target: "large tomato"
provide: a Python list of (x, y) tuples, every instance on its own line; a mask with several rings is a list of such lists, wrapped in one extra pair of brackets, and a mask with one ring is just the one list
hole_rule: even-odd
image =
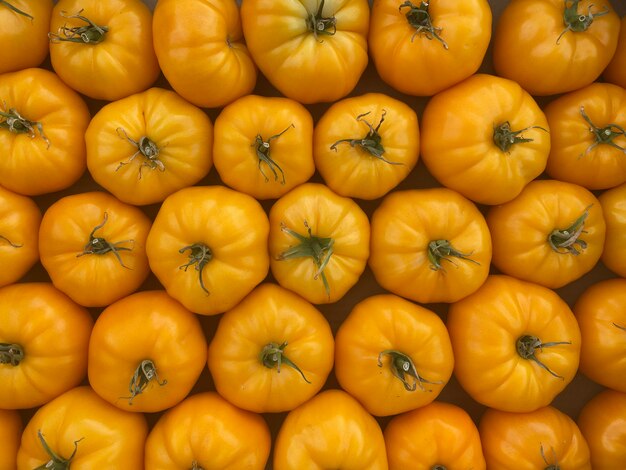
[(397, 90), (410, 95), (431, 96), (461, 81), (475, 73), (481, 65), (491, 38), (492, 15), (488, 0), (435, 0), (431, 1), (375, 0), (372, 7), (369, 37), (369, 44), (377, 72), (383, 80)]
[(513, 412), (529, 412), (549, 404), (573, 379), (578, 369), (581, 341), (580, 331), (575, 316), (565, 302), (553, 291), (541, 286), (501, 275), (494, 275), (489, 277), (485, 283), (477, 292), (450, 306), (447, 321), (447, 325), (455, 357), (455, 375), (461, 385), (475, 401), (490, 407)]
[(157, 78), (160, 72), (158, 63), (152, 46), (152, 15), (147, 5), (140, 0), (109, 0), (105, 2), (98, 0), (59, 0), (54, 8), (50, 25), (50, 57), (52, 66), (61, 79), (72, 88), (91, 98), (112, 101), (146, 90)]
[(17, 411), (0, 409), (0, 442), (2, 442), (2, 446), (0, 446), (0, 469), (11, 470), (17, 468), (17, 455), (20, 444), (20, 440), (22, 433), (22, 420), (20, 415)]
[(605, 266), (617, 274), (622, 277), (626, 277), (626, 242), (626, 183), (620, 186), (606, 191), (599, 196), (599, 200), (602, 208), (606, 224), (606, 237), (601, 259)]
[(434, 96), (425, 107), (421, 123), (422, 160), (432, 175), (443, 185), (457, 191), (475, 202), (492, 205), (506, 202), (517, 196), (528, 183), (544, 171), (550, 148), (550, 136), (545, 116), (533, 97), (513, 81), (489, 75), (478, 74)]
[(265, 284), (258, 287), (235, 307), (224, 314), (209, 347), (208, 364), (217, 392), (238, 407), (259, 413), (287, 411), (293, 409), (314, 396), (323, 386), (333, 366), (334, 348), (333, 336), (327, 320), (319, 311), (305, 300), (288, 290), (273, 284)]
[(620, 32), (616, 51), (611, 61), (604, 71), (603, 73), (603, 77), (606, 81), (620, 86), (626, 89), (626, 15), (621, 20)]
[(496, 28), (493, 43), (493, 62), (497, 74), (515, 81), (533, 95), (549, 95), (572, 91), (588, 85), (598, 78), (610, 61), (616, 50), (620, 26), (620, 21), (609, 0), (511, 0), (501, 15)]
[(338, 100), (352, 91), (365, 69), (368, 62), (367, 39), (370, 10), (368, 0), (243, 0), (241, 10), (244, 35), (252, 57), (264, 75), (282, 94), (305, 104)]
[(90, 119), (88, 108), (80, 96), (63, 83), (54, 73), (42, 69), (33, 68), (0, 75), (0, 146), (3, 150), (3, 156), (0, 160), (0, 185), (12, 191), (27, 195), (38, 195), (52, 192), (67, 188), (76, 182), (85, 170), (85, 142), (84, 135)]

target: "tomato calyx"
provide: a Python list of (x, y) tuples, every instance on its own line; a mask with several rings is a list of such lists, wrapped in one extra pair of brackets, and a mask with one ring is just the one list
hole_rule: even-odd
[(580, 112), (582, 117), (589, 125), (589, 131), (594, 134), (596, 140), (586, 149), (585, 153), (580, 156), (586, 155), (596, 147), (601, 144), (609, 145), (619, 150), (624, 153), (626, 153), (626, 148), (620, 146), (614, 142), (615, 138), (626, 135), (626, 130), (617, 124), (609, 124), (608, 126), (601, 128), (597, 127), (591, 120), (586, 113), (583, 106), (580, 106)]
[(0, 0), (0, 6), (3, 5), (7, 7), (11, 10), (20, 15), (24, 16), (28, 18), (32, 21), (34, 18), (33, 16), (19, 9), (7, 1), (5, 0)]
[(323, 17), (323, 9), (325, 0), (321, 0), (318, 10), (314, 13), (310, 13), (306, 21), (307, 27), (310, 32), (312, 32), (316, 40), (323, 42), (317, 37), (320, 35), (328, 35), (333, 36), (336, 32), (336, 19), (334, 16), (328, 17)]
[(130, 397), (121, 397), (128, 400), (128, 404), (131, 405), (136, 396), (144, 392), (150, 382), (154, 380), (159, 386), (163, 386), (168, 383), (166, 379), (160, 381), (157, 372), (156, 367), (153, 361), (148, 359), (149, 360), (142, 360), (138, 367), (136, 369), (130, 381), (129, 387)]
[(85, 245), (82, 253), (77, 254), (77, 257), (81, 257), (85, 255), (104, 255), (108, 253), (113, 253), (122, 267), (129, 269), (131, 269), (124, 264), (119, 253), (121, 251), (132, 251), (133, 248), (118, 246), (125, 243), (134, 244), (134, 240), (130, 239), (112, 243), (108, 241), (103, 237), (95, 237), (95, 232), (102, 228), (108, 220), (108, 213), (104, 212), (103, 222), (94, 227), (89, 236), (89, 240)]
[(433, 466), (432, 465), (431, 470), (447, 470), (447, 467), (443, 465), (439, 464), (437, 464)]
[(13, 366), (18, 366), (24, 358), (24, 353), (23, 349), (20, 345), (11, 343), (0, 343), (0, 364), (9, 364)]
[(531, 335), (523, 335), (516, 341), (516, 347), (518, 355), (524, 359), (530, 360), (534, 362), (553, 376), (562, 380), (564, 380), (564, 378), (553, 371), (536, 357), (536, 350), (542, 351), (543, 349), (560, 345), (571, 345), (571, 341), (552, 342), (542, 343), (538, 337)]
[(263, 170), (263, 164), (265, 164), (272, 172), (274, 176), (274, 181), (278, 181), (278, 171), (282, 177), (280, 183), (284, 185), (285, 183), (285, 176), (283, 171), (276, 161), (272, 159), (270, 155), (271, 141), (278, 138), (291, 128), (295, 128), (293, 123), (281, 132), (270, 137), (266, 140), (258, 133), (252, 145), (253, 148), (255, 148), (258, 159), (258, 168), (265, 179), (265, 183), (269, 181), (269, 179)]
[(190, 470), (204, 470), (203, 467), (200, 466), (196, 460), (195, 459), (192, 463), (192, 466)]
[(540, 443), (540, 451), (542, 458), (547, 465), (549, 465), (543, 470), (560, 470), (560, 467), (557, 462), (557, 459), (555, 451), (553, 447), (551, 447), (553, 458), (555, 462), (554, 464), (550, 464), (547, 459), (545, 455), (543, 444)]
[(150, 139), (146, 136), (143, 136), (137, 141), (128, 136), (128, 135), (122, 127), (116, 129), (118, 136), (123, 139), (128, 141), (132, 145), (137, 148), (137, 151), (125, 161), (120, 162), (115, 171), (117, 171), (124, 166), (131, 163), (138, 155), (142, 155), (144, 159), (140, 165), (138, 179), (142, 179), (142, 169), (144, 166), (152, 170), (158, 169), (159, 171), (164, 172), (165, 170), (165, 165), (159, 158), (160, 148)]
[(320, 237), (312, 235), (312, 230), (305, 219), (304, 224), (309, 236), (304, 236), (289, 228), (283, 223), (281, 223), (281, 230), (299, 241), (300, 243), (287, 249), (276, 258), (280, 261), (306, 257), (311, 257), (317, 268), (314, 279), (321, 278), (327, 295), (330, 297), (330, 287), (324, 271), (333, 253), (334, 239), (330, 238)]
[(78, 445), (83, 438), (74, 441), (74, 450), (68, 459), (64, 458), (56, 454), (49, 446), (45, 440), (41, 430), (38, 430), (38, 437), (45, 451), (50, 457), (49, 461), (33, 470), (69, 470), (72, 461), (78, 449)]
[(551, 248), (556, 252), (562, 254), (570, 254), (576, 256), (580, 254), (587, 246), (587, 243), (583, 240), (579, 238), (584, 232), (584, 224), (589, 214), (590, 205), (584, 211), (582, 215), (575, 220), (570, 226), (565, 229), (556, 229), (552, 231), (548, 238), (548, 242)]
[[(424, 384), (440, 384), (444, 382), (440, 381), (430, 381), (420, 376), (412, 360), (408, 355), (396, 350), (382, 350), (378, 356), (378, 367), (383, 367), (383, 356), (389, 356), (390, 360), (389, 364), (392, 374), (400, 380), (407, 391), (415, 391), (418, 386), (421, 391), (433, 392), (431, 389), (425, 389)], [(410, 378), (413, 380), (406, 380)]]
[(9, 239), (6, 237), (0, 234), (0, 240), (4, 240), (7, 243), (12, 247), (15, 248), (19, 248), (23, 247), (23, 245), (14, 243)]
[(262, 364), (266, 367), (270, 369), (276, 368), (278, 374), (280, 373), (282, 364), (285, 364), (298, 372), (307, 383), (311, 383), (299, 367), (285, 355), (284, 351), (288, 343), (285, 340), (281, 345), (275, 342), (271, 342), (264, 346), (261, 351), (259, 357)]
[(432, 24), (432, 20), (429, 11), (429, 3), (421, 0), (419, 6), (414, 5), (410, 0), (407, 0), (399, 6), (399, 10), (401, 13), (403, 8), (409, 8), (405, 15), (410, 26), (416, 29), (411, 38), (411, 42), (413, 42), (415, 37), (421, 34), (429, 40), (435, 39), (442, 43), (443, 47), (447, 50), (449, 48), (447, 44), (439, 34), (443, 29), (440, 27), (436, 27)]
[(520, 134), (530, 129), (539, 129), (548, 132), (547, 130), (539, 126), (529, 126), (523, 129), (516, 131), (512, 130), (509, 121), (506, 121), (498, 125), (494, 125), (493, 140), (494, 144), (504, 152), (508, 153), (513, 145), (523, 143), (531, 142), (534, 140), (530, 138), (525, 138)]
[(199, 283), (201, 288), (208, 296), (210, 293), (204, 283), (202, 275), (203, 275), (203, 271), (208, 262), (212, 260), (213, 256), (211, 249), (203, 243), (197, 242), (179, 249), (179, 253), (182, 254), (188, 251), (190, 252), (188, 256), (189, 262), (178, 267), (186, 272), (190, 266), (194, 266), (194, 268), (198, 273)]
[(435, 271), (441, 270), (445, 274), (445, 270), (442, 265), (442, 261), (447, 261), (456, 266), (456, 262), (450, 257), (455, 257), (461, 259), (480, 265), (480, 263), (470, 258), (473, 253), (464, 253), (456, 250), (448, 240), (442, 239), (429, 242), (427, 252), (427, 256), (431, 264), (430, 268)]
[(76, 15), (68, 15), (66, 11), (61, 11), (60, 15), (67, 19), (78, 19), (87, 23), (86, 25), (73, 27), (70, 28), (65, 25), (59, 28), (57, 33), (50, 32), (48, 35), (51, 43), (64, 42), (71, 42), (85, 44), (98, 44), (104, 41), (109, 28), (106, 26), (99, 26), (86, 17), (81, 15), (83, 8)]
[(560, 34), (557, 39), (556, 44), (559, 44), (563, 35), (569, 31), (576, 32), (584, 32), (590, 27), (593, 22), (594, 18), (608, 14), (609, 10), (607, 6), (602, 11), (595, 13), (591, 11), (593, 4), (588, 6), (587, 14), (578, 14), (578, 5), (581, 0), (572, 0), (571, 4), (568, 7), (568, 1), (566, 0), (564, 2), (565, 6), (563, 16), (563, 20), (565, 28)]
[(50, 142), (44, 132), (42, 123), (37, 121), (31, 121), (25, 118), (14, 108), (7, 108), (6, 102), (3, 102), (4, 111), (0, 111), (0, 117), (5, 118), (0, 123), (0, 129), (6, 129), (10, 132), (17, 134), (28, 134), (30, 138), (36, 138), (37, 132), (42, 139), (47, 145), (48, 149), (50, 146)]

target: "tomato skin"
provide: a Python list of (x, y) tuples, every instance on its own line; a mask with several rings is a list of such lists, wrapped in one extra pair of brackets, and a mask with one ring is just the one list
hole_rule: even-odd
[[(369, 93), (364, 95), (344, 99), (332, 105), (317, 122), (314, 132), (313, 154), (316, 167), (326, 183), (333, 191), (342, 196), (372, 200), (383, 196), (408, 176), (417, 163), (419, 156), (419, 130), (417, 113), (405, 103), (380, 93)], [(375, 156), (363, 146), (353, 144), (349, 139), (359, 140), (370, 134), (369, 126), (375, 129), (385, 152), (379, 158)]]
[[(92, 119), (86, 132), (87, 156), (87, 166), (94, 180), (122, 201), (133, 205), (143, 205), (161, 202), (168, 196), (178, 190), (196, 183), (206, 176), (212, 165), (213, 126), (208, 116), (201, 110), (190, 104), (172, 91), (158, 88), (152, 88), (144, 92), (130, 96), (104, 106)], [(139, 144), (145, 136), (158, 148), (158, 153), (153, 159), (140, 152)]]
[[(33, 133), (16, 133), (0, 127), (0, 148), (4, 149), (5, 157), (0, 160), (0, 185), (14, 192), (30, 196), (45, 194), (67, 188), (76, 182), (86, 169), (84, 136), (90, 117), (87, 105), (79, 95), (67, 86), (53, 73), (43, 69), (33, 68), (0, 75), (0, 101), (3, 113), (13, 108), (24, 119), (32, 123)], [(42, 135), (37, 125), (41, 123)], [(2, 123), (6, 122), (6, 118), (0, 118)]]
[[(475, 202), (491, 205), (504, 203), (516, 197), (526, 185), (544, 171), (550, 149), (550, 136), (548, 124), (544, 114), (531, 95), (513, 81), (490, 75), (478, 74), (434, 96), (426, 105), (421, 122), (422, 160), (431, 174), (443, 185), (458, 192)], [(498, 145), (495, 140), (496, 131), (509, 134), (523, 131), (516, 137), (524, 139), (507, 147), (504, 143)]]
[(604, 192), (599, 196), (599, 200), (602, 207), (603, 213), (606, 223), (606, 236), (603, 253), (601, 259), (605, 266), (617, 274), (622, 277), (626, 277), (626, 252), (623, 247), (626, 246), (626, 183), (622, 185)]
[[(372, 225), (371, 254), (368, 262), (378, 283), (390, 292), (420, 303), (454, 302), (476, 291), (488, 276), (491, 257), (491, 238), (483, 216), (473, 203), (454, 191), (446, 188), (425, 189), (398, 191), (388, 194), (372, 215)], [(436, 265), (438, 249), (431, 250), (432, 243), (446, 242), (463, 256), (441, 256)]]
[(606, 387), (626, 393), (626, 385), (623, 378), (626, 371), (626, 347), (624, 346), (626, 338), (626, 279), (620, 278), (615, 278), (598, 282), (587, 288), (578, 299), (574, 307), (574, 312), (580, 325), (582, 340), (580, 371), (596, 382)]
[(61, 457), (68, 459), (76, 448), (76, 453), (71, 461), (71, 469), (84, 470), (100, 468), (115, 468), (121, 470), (135, 470), (143, 467), (143, 449), (148, 430), (146, 420), (141, 414), (122, 411), (102, 400), (88, 385), (72, 389), (40, 408), (31, 419), (24, 431), (18, 455), (17, 470), (30, 470), (44, 465), (50, 461), (51, 457), (44, 449), (38, 433), (40, 431), (51, 450)]
[[(171, 296), (178, 300), (188, 309), (198, 314), (211, 315), (221, 313), (233, 307), (266, 277), (269, 269), (269, 259), (267, 247), (269, 228), (267, 216), (258, 202), (249, 196), (222, 186), (187, 187), (169, 196), (163, 203), (154, 221), (147, 240), (146, 249), (151, 269)], [(191, 263), (194, 250), (189, 248), (200, 243), (208, 248), (209, 255), (200, 269), (200, 263)]]
[(0, 33), (0, 42), (3, 46), (0, 58), (0, 74), (16, 71), (39, 66), (47, 57), (49, 50), (48, 29), (53, 6), (52, 0), (31, 1), (25, 0), (11, 0), (9, 4), (32, 17), (32, 18), (17, 13), (5, 5), (0, 5), (0, 24), (4, 25)]
[(326, 390), (292, 411), (287, 416), (280, 429), (275, 442), (273, 465), (274, 470), (334, 468), (384, 470), (388, 468), (383, 434), (374, 418), (365, 411), (354, 398), (341, 390)]
[(0, 442), (2, 442), (0, 449), (0, 468), (8, 470), (16, 468), (17, 453), (20, 445), (20, 439), (22, 432), (22, 420), (18, 411), (0, 409)]
[[(146, 90), (157, 78), (160, 72), (158, 63), (152, 46), (152, 13), (146, 4), (140, 0), (112, 0), (105, 2), (97, 0), (59, 0), (54, 8), (50, 25), (51, 34), (50, 57), (53, 69), (66, 84), (75, 90), (93, 99), (112, 101)], [(62, 28), (80, 28), (89, 25), (86, 21), (70, 17), (79, 13), (99, 27), (107, 27), (108, 31), (101, 42), (90, 43), (61, 41), (67, 37)]]
[[(312, 398), (323, 386), (333, 366), (334, 340), (328, 321), (317, 309), (300, 297), (286, 289), (274, 284), (261, 284), (235, 307), (224, 314), (209, 347), (208, 364), (217, 391), (226, 399), (238, 407), (258, 413), (289, 411)], [(276, 361), (272, 361), (272, 367), (267, 366), (261, 358), (264, 348), (271, 344), (275, 349), (285, 343), (282, 366), (277, 367)], [(297, 366), (301, 372), (287, 364), (287, 359)]]
[[(613, 57), (617, 46), (620, 25), (620, 21), (609, 0), (581, 0), (577, 5), (577, 16), (593, 14), (593, 20), (586, 31), (576, 32), (572, 30), (565, 32), (566, 25), (564, 19), (565, 8), (574, 5), (573, 0), (513, 0), (508, 3), (497, 24), (493, 41), (493, 62), (497, 75), (516, 81), (531, 94), (536, 96), (552, 95), (576, 90), (590, 84), (597, 79)], [(600, 16), (599, 13), (606, 10), (608, 12)]]
[(609, 64), (603, 72), (603, 78), (608, 82), (626, 88), (626, 16), (621, 18), (620, 31), (618, 39), (618, 44), (614, 55)]
[[(479, 69), (484, 57), (491, 38), (491, 30), (492, 16), (489, 2), (485, 0), (472, 0), (461, 2), (454, 0), (437, 0), (429, 3), (428, 11), (433, 27), (442, 29), (437, 33), (441, 40), (436, 39), (435, 34), (417, 33), (417, 28), (411, 25), (408, 20), (409, 9), (402, 7), (402, 0), (374, 0), (372, 8), (369, 36), (369, 45), (372, 57), (378, 73), (383, 80), (397, 90), (410, 95), (431, 96), (469, 77)], [(422, 2), (414, 1), (410, 3), (416, 7)]]
[[(124, 298), (106, 308), (100, 315), (95, 323), (89, 344), (88, 373), (89, 381), (95, 392), (108, 402), (123, 410), (141, 412), (152, 412), (161, 411), (177, 404), (188, 395), (203, 369), (206, 359), (206, 341), (198, 318), (163, 291), (143, 291)], [(148, 380), (146, 388), (129, 389), (129, 384), (138, 368), (148, 358), (156, 370), (155, 378)]]
[[(455, 359), (454, 373), (463, 388), (475, 400), (489, 407), (512, 412), (529, 412), (548, 405), (574, 378), (579, 364), (581, 341), (580, 331), (574, 315), (566, 303), (553, 291), (544, 287), (503, 275), (491, 275), (477, 292), (450, 306), (446, 324), (450, 335)], [(529, 336), (537, 339), (544, 347), (524, 347), (527, 352), (532, 353), (531, 357), (526, 358), (519, 353), (520, 341)], [(538, 361), (545, 365), (549, 371), (540, 366)]]
[(425, 406), (392, 418), (385, 428), (384, 434), (390, 470), (403, 470), (409, 468), (417, 470), (431, 470), (437, 468), (485, 470), (485, 463), (478, 431), (470, 416), (460, 407), (447, 403), (435, 401)]
[(165, 76), (176, 92), (195, 105), (206, 108), (220, 107), (252, 92), (256, 84), (257, 72), (256, 67), (243, 40), (243, 35), (237, 3), (233, 0), (159, 0), (154, 11), (153, 26), (154, 35), (153, 42), (160, 66)]
[[(537, 180), (530, 183), (517, 198), (505, 204), (491, 208), (486, 217), (492, 237), (493, 245), (493, 264), (505, 274), (555, 289), (567, 285), (592, 270), (599, 260), (603, 250), (606, 228), (601, 206), (596, 197), (588, 190), (575, 184), (552, 180)], [(564, 232), (552, 242), (558, 250), (551, 246), (551, 238), (554, 231)], [(565, 238), (577, 240), (571, 246), (571, 250), (566, 247)], [(587, 214), (582, 223), (575, 223)], [(583, 232), (577, 234), (576, 230), (582, 227)], [(569, 231), (569, 238), (563, 233)]]
[[(41, 261), (55, 286), (79, 304), (89, 307), (105, 306), (137, 290), (149, 274), (148, 260), (145, 251), (146, 239), (151, 225), (148, 217), (137, 208), (121, 202), (109, 194), (102, 192), (89, 192), (64, 197), (56, 201), (44, 214), (39, 233), (39, 248)], [(114, 252), (108, 245), (99, 252), (95, 250), (91, 252), (92, 243), (103, 239), (115, 248)]]
[[(293, 188), (307, 181), (313, 174), (315, 170), (312, 152), (313, 120), (308, 110), (296, 101), (280, 97), (265, 97), (254, 95), (249, 95), (239, 99), (225, 107), (217, 118), (215, 124), (214, 160), (216, 169), (224, 183), (236, 190), (250, 195), (257, 199), (274, 199), (283, 195)], [(259, 155), (260, 151), (264, 157), (269, 161), (263, 161)]]
[(591, 470), (589, 448), (576, 423), (567, 415), (553, 407), (545, 407), (529, 413), (513, 413), (489, 409), (483, 415), (479, 424), (479, 430), (488, 469), (499, 470), (515, 469), (522, 470), (548, 469), (550, 465), (558, 465), (558, 468), (576, 470)]
[(367, 38), (370, 10), (368, 0), (326, 0), (323, 5), (322, 18), (327, 19), (335, 18), (334, 28), (329, 27), (330, 34), (314, 34), (307, 24), (318, 12), (320, 3), (307, 0), (243, 0), (241, 7), (243, 32), (252, 57), (265, 77), (284, 95), (303, 104), (335, 101), (349, 94), (355, 87), (368, 63)]
[[(367, 298), (356, 305), (341, 325), (336, 335), (335, 352), (335, 373), (341, 387), (362, 403), (367, 411), (376, 416), (388, 416), (411, 410), (428, 404), (435, 400), (452, 375), (454, 360), (449, 337), (443, 321), (433, 312), (394, 295), (378, 295)], [(424, 382), (413, 379), (405, 372), (404, 379), (407, 383), (397, 377), (392, 369), (394, 356), (383, 351), (397, 351), (408, 359)]]

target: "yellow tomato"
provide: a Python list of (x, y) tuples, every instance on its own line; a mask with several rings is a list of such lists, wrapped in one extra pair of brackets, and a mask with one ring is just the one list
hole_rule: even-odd
[(2, 442), (2, 446), (0, 446), (0, 469), (11, 470), (17, 468), (17, 455), (20, 444), (20, 440), (22, 432), (22, 419), (17, 411), (0, 409), (0, 442)]
[(617, 274), (622, 277), (626, 277), (626, 251), (624, 248), (626, 245), (626, 183), (620, 186), (606, 191), (599, 196), (599, 200), (602, 208), (606, 224), (606, 237), (602, 254), (601, 259), (605, 266)]
[(613, 57), (603, 73), (603, 77), (606, 81), (617, 85), (626, 88), (626, 16), (621, 18), (620, 32), (617, 47)]

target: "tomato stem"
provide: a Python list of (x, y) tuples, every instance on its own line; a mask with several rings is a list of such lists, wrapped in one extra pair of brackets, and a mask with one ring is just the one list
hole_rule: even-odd
[(115, 171), (117, 171), (124, 166), (131, 163), (138, 155), (142, 155), (144, 159), (139, 167), (139, 174), (138, 179), (141, 179), (142, 175), (142, 168), (145, 166), (152, 170), (157, 169), (163, 173), (165, 170), (165, 164), (158, 158), (159, 156), (160, 148), (150, 139), (146, 136), (142, 136), (137, 142), (128, 135), (122, 127), (115, 129), (119, 137), (126, 140), (138, 149), (125, 161), (120, 162)]
[(447, 467), (443, 465), (439, 464), (437, 464), (433, 466), (432, 465), (431, 470), (447, 470)]
[(278, 171), (281, 175), (281, 184), (285, 184), (285, 176), (283, 171), (276, 161), (272, 159), (270, 155), (271, 141), (278, 138), (291, 128), (295, 128), (296, 127), (292, 124), (279, 133), (270, 137), (266, 140), (258, 133), (252, 146), (256, 151), (258, 159), (258, 168), (267, 183), (269, 180), (262, 168), (263, 163), (269, 167), (274, 176), (274, 181), (278, 181)]
[(21, 244), (16, 244), (6, 237), (0, 234), (0, 240), (3, 240), (7, 242), (11, 247), (16, 248), (20, 248), (24, 246)]
[(419, 6), (414, 5), (410, 0), (408, 0), (400, 5), (399, 10), (400, 12), (404, 7), (409, 9), (405, 15), (409, 24), (416, 30), (411, 37), (411, 42), (413, 42), (414, 38), (419, 35), (423, 35), (429, 40), (435, 39), (441, 42), (443, 46), (447, 51), (448, 45), (439, 34), (443, 29), (440, 27), (436, 27), (432, 24), (432, 20), (429, 11), (429, 3), (421, 0)]
[(523, 143), (532, 142), (533, 139), (521, 137), (521, 134), (530, 129), (539, 129), (548, 132), (547, 130), (539, 126), (530, 126), (517, 131), (513, 131), (509, 122), (507, 121), (498, 125), (494, 125), (493, 141), (496, 146), (506, 153), (508, 153), (511, 147), (516, 144)]
[(186, 271), (192, 265), (198, 273), (199, 282), (202, 289), (208, 296), (210, 293), (203, 282), (203, 271), (208, 262), (212, 260), (213, 255), (211, 249), (203, 243), (199, 242), (184, 247), (179, 250), (179, 253), (183, 254), (184, 252), (189, 250), (188, 261), (186, 264), (179, 266), (179, 269)]
[(442, 261), (444, 260), (456, 265), (455, 261), (450, 257), (455, 257), (461, 259), (480, 265), (480, 263), (468, 257), (472, 255), (472, 253), (463, 253), (455, 249), (448, 240), (440, 239), (439, 240), (431, 241), (428, 246), (427, 256), (431, 264), (431, 269), (435, 271), (440, 270), (445, 273), (445, 270), (442, 265)]
[(50, 457), (49, 461), (33, 470), (69, 470), (72, 461), (78, 449), (78, 444), (83, 438), (74, 441), (74, 449), (70, 457), (66, 459), (56, 454), (49, 446), (45, 440), (41, 430), (38, 430), (38, 437), (45, 451)]
[(261, 363), (266, 367), (271, 369), (276, 367), (278, 373), (280, 373), (281, 364), (283, 363), (297, 371), (307, 383), (311, 383), (305, 376), (301, 369), (285, 355), (284, 351), (288, 343), (285, 341), (279, 345), (278, 343), (274, 342), (269, 343), (263, 347), (259, 356)]
[(626, 153), (626, 148), (620, 146), (614, 142), (614, 139), (626, 135), (626, 130), (618, 124), (610, 124), (602, 128), (597, 127), (591, 120), (586, 113), (583, 106), (580, 106), (580, 112), (582, 117), (590, 126), (589, 131), (595, 135), (595, 142), (592, 143), (580, 157), (586, 155), (598, 145), (603, 144), (611, 146), (619, 150), (624, 153)]
[[(393, 375), (399, 379), (403, 383), (404, 387), (407, 391), (415, 391), (419, 385), (421, 391), (433, 392), (430, 389), (426, 390), (423, 385), (424, 383), (431, 384), (442, 384), (442, 381), (430, 381), (420, 376), (412, 360), (408, 355), (396, 350), (384, 350), (379, 353), (378, 360), (378, 366), (383, 368), (383, 356), (389, 356), (390, 360), (389, 365)], [(407, 376), (413, 379), (411, 381), (407, 380)]]
[(28, 134), (33, 140), (36, 136), (35, 129), (46, 144), (48, 149), (50, 146), (50, 142), (44, 133), (42, 123), (37, 121), (31, 121), (21, 116), (15, 108), (8, 108), (6, 102), (3, 101), (3, 107), (4, 111), (0, 111), (0, 117), (5, 119), (0, 122), (0, 129), (6, 129), (10, 132), (17, 134)]
[(565, 28), (558, 37), (556, 43), (558, 45), (563, 35), (569, 31), (576, 32), (584, 32), (590, 27), (593, 22), (594, 18), (608, 14), (609, 10), (607, 6), (601, 11), (594, 14), (590, 11), (594, 5), (592, 4), (588, 6), (587, 14), (578, 14), (578, 5), (581, 0), (572, 0), (571, 4), (568, 7), (568, 0), (564, 1), (565, 6), (563, 16), (563, 20)]
[(328, 17), (323, 17), (323, 11), (325, 0), (321, 0), (318, 9), (316, 13), (310, 13), (306, 21), (308, 30), (312, 32), (316, 40), (319, 40), (318, 35), (334, 35), (336, 32), (336, 19), (334, 16)]
[(564, 380), (564, 378), (554, 372), (546, 365), (539, 360), (536, 356), (537, 349), (541, 351), (545, 348), (552, 347), (559, 345), (571, 345), (571, 341), (542, 343), (538, 337), (531, 335), (523, 335), (517, 341), (516, 346), (518, 354), (524, 359), (532, 360), (534, 362), (553, 376), (562, 380)]
[(619, 325), (614, 322), (613, 321), (613, 325), (619, 329), (626, 331), (626, 327)]
[(551, 447), (552, 452), (555, 463), (550, 465), (545, 455), (544, 449), (542, 443), (540, 443), (540, 451), (542, 458), (547, 465), (549, 465), (543, 470), (560, 470), (560, 467), (557, 462), (557, 459), (555, 451), (553, 447)]
[(88, 18), (81, 15), (83, 8), (76, 15), (68, 15), (66, 11), (61, 11), (60, 15), (67, 19), (78, 19), (84, 21), (88, 25), (69, 28), (65, 25), (59, 28), (57, 33), (48, 33), (50, 41), (54, 43), (59, 42), (71, 42), (85, 44), (98, 44), (104, 41), (108, 30), (108, 26), (99, 26), (94, 23)]
[[(585, 210), (582, 215), (575, 220), (570, 226), (565, 229), (556, 229), (548, 236), (548, 243), (555, 252), (562, 254), (567, 254), (578, 255), (587, 247), (587, 243), (583, 240), (579, 238), (584, 231), (584, 224), (589, 214), (590, 205)], [(579, 248), (576, 247), (577, 244)]]
[(195, 459), (192, 463), (192, 466), (190, 470), (204, 470), (203, 467), (200, 466), (196, 460)]
[(0, 343), (0, 364), (9, 364), (13, 366), (18, 366), (24, 358), (24, 353), (23, 349), (20, 345), (11, 343)]
[(91, 232), (89, 236), (89, 240), (85, 245), (82, 253), (77, 254), (77, 258), (86, 255), (104, 255), (108, 253), (113, 253), (122, 267), (129, 269), (131, 269), (124, 264), (118, 251), (132, 251), (132, 248), (118, 246), (121, 244), (128, 243), (134, 244), (134, 240), (130, 239), (112, 243), (107, 241), (104, 237), (98, 237), (94, 236), (95, 232), (104, 226), (108, 220), (108, 216), (107, 212), (104, 212), (103, 222), (95, 227)]
[(32, 21), (34, 18), (33, 16), (19, 9), (7, 1), (5, 0), (0, 0), (0, 5), (4, 5), (8, 7), (9, 9), (18, 14), (24, 16), (28, 18)]
[(152, 360), (143, 360), (136, 369), (130, 381), (129, 389), (130, 393), (130, 397), (124, 397), (122, 398), (127, 399), (130, 406), (136, 396), (144, 392), (144, 391), (153, 379), (159, 386), (163, 386), (167, 384), (167, 380), (160, 381), (157, 372), (155, 364)]

